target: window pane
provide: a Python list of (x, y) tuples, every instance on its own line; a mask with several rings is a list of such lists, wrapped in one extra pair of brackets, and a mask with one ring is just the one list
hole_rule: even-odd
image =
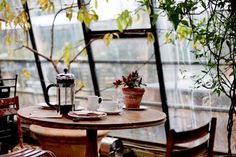
[(131, 27), (128, 27), (128, 29), (150, 28), (150, 24), (148, 15), (147, 14), (144, 10), (146, 9), (144, 8), (140, 9), (142, 8), (137, 9), (139, 5), (137, 1), (135, 0), (128, 0), (130, 1), (124, 0), (118, 0), (110, 1), (104, 0), (100, 0), (96, 8), (95, 4), (95, 0), (92, 0), (90, 4), (90, 5), (94, 11), (95, 9), (95, 11), (99, 18), (98, 22), (94, 22), (92, 23), (90, 28), (93, 30), (117, 30), (117, 26), (116, 19), (122, 11), (127, 10), (129, 11), (132, 18), (132, 23), (133, 23)]

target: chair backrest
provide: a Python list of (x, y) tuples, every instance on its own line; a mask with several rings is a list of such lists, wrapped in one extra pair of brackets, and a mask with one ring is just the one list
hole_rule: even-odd
[[(180, 132), (176, 132), (174, 129), (170, 130), (167, 140), (166, 155), (166, 157), (187, 157), (200, 156), (196, 154), (203, 152), (201, 151), (204, 151), (206, 157), (212, 157), (213, 155), (213, 151), (215, 135), (216, 127), (216, 118), (212, 118), (211, 121), (204, 125), (199, 128), (191, 130)], [(179, 144), (189, 143), (190, 142), (196, 142), (194, 146), (186, 148), (178, 149), (177, 150), (175, 146)], [(199, 139), (204, 139), (204, 141), (199, 143)]]
[[(50, 151), (46, 150), (34, 149), (23, 147), (23, 142), (21, 126), (20, 118), (17, 118), (17, 132), (14, 134), (17, 136), (18, 140), (16, 144), (20, 144), (19, 145), (22, 149), (17, 150), (10, 153), (6, 154), (10, 149), (8, 149), (8, 147), (3, 150), (1, 150), (3, 144), (1, 141), (1, 130), (0, 133), (0, 154), (4, 154), (0, 156), (5, 157), (36, 157), (47, 156), (56, 157), (54, 153)], [(17, 115), (17, 112), (19, 108), (19, 101), (18, 96), (14, 96), (16, 97), (0, 98), (0, 117), (2, 117), (12, 115)], [(7, 137), (7, 131), (2, 133), (4, 133), (4, 134), (3, 138)], [(17, 141), (7, 141), (11, 143)], [(6, 149), (7, 151), (4, 150)], [(1, 124), (0, 126), (1, 128)], [(8, 127), (7, 129), (9, 129)]]
[(0, 117), (11, 115), (16, 115), (17, 113), (18, 108), (19, 110), (19, 103), (18, 96), (14, 97), (2, 98), (0, 100)]
[[(9, 117), (6, 122), (1, 121), (0, 128), (0, 141), (4, 147), (6, 147), (6, 149), (4, 148), (4, 150), (12, 148), (19, 143), (20, 145), (21, 147), (23, 142), (22, 139), (22, 135), (20, 123), (18, 117), (16, 122), (14, 117), (13, 119), (12, 117), (17, 115), (17, 111), (19, 108), (19, 103), (18, 96), (15, 97), (1, 98), (0, 99), (0, 118), (5, 117)], [(4, 153), (6, 152), (1, 152)]]
[[(18, 75), (13, 76), (15, 77), (3, 78), (0, 77), (0, 98), (4, 98), (12, 96), (15, 97), (16, 95), (16, 91), (17, 81)], [(13, 95), (10, 95), (11, 88), (13, 91)]]

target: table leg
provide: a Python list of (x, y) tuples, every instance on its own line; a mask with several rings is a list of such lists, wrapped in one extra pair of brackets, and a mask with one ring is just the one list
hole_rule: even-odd
[(97, 130), (86, 130), (86, 133), (88, 141), (86, 147), (86, 157), (98, 157), (98, 153), (97, 138)]

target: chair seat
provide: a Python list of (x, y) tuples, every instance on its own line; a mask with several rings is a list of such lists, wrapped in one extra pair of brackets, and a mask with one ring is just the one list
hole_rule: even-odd
[(21, 149), (20, 149), (16, 151), (3, 155), (0, 155), (0, 157), (39, 157), (46, 154), (51, 154), (49, 155), (54, 156), (52, 152), (44, 150), (36, 149), (27, 148), (23, 148)]

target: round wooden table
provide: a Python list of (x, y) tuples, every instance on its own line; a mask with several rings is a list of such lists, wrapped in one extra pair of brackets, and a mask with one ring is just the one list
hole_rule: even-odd
[(18, 110), (18, 118), (20, 118), (21, 122), (31, 124), (35, 124), (47, 127), (57, 128), (70, 129), (86, 129), (86, 134), (89, 140), (86, 149), (86, 157), (98, 157), (97, 146), (97, 130), (104, 130), (125, 129), (137, 128), (148, 127), (162, 124), (166, 121), (166, 116), (163, 112), (156, 110), (148, 108), (144, 110), (124, 110), (119, 114), (113, 115), (109, 115), (99, 120), (81, 120), (76, 122), (67, 117), (58, 117), (58, 116), (55, 110), (45, 110), (38, 106), (29, 106), (31, 107), (22, 108)]

